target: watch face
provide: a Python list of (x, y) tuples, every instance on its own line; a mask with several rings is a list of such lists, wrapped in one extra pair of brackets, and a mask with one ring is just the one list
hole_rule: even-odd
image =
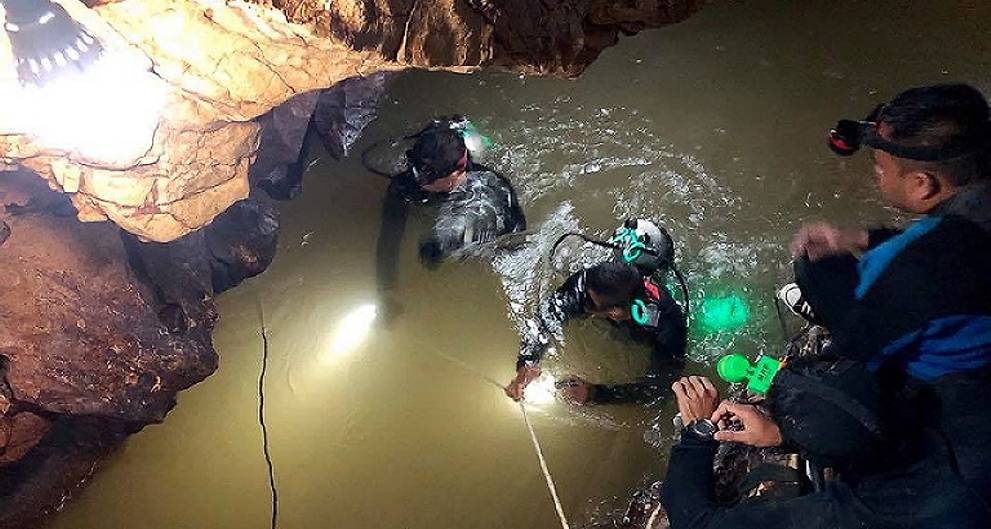
[(705, 419), (698, 419), (693, 421), (692, 428), (693, 432), (702, 437), (712, 437), (717, 430), (716, 425), (711, 420)]

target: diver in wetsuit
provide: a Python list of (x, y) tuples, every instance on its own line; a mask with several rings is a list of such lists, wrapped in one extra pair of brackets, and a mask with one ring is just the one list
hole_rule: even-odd
[[(668, 377), (681, 363), (686, 345), (686, 318), (681, 308), (674, 300), (662, 282), (673, 262), (673, 243), (669, 235), (650, 222), (642, 219), (630, 219), (612, 239), (624, 245), (628, 251), (619, 250), (616, 259), (601, 263), (573, 274), (547, 299), (542, 302), (535, 317), (527, 322), (516, 364), (517, 375), (505, 389), (507, 395), (516, 400), (522, 398), (525, 387), (540, 374), (539, 364), (553, 337), (568, 320), (591, 315), (606, 318), (628, 331), (633, 340), (651, 345), (651, 362), (647, 375), (639, 381), (616, 385), (591, 384), (577, 377), (567, 377), (561, 382), (565, 396), (572, 402), (579, 404), (591, 403), (650, 402), (664, 394), (670, 383)], [(639, 241), (640, 253), (626, 243)]]
[(501, 235), (525, 230), (526, 221), (514, 188), (507, 178), (488, 167), (473, 161), (465, 140), (473, 130), (464, 118), (456, 117), (449, 120), (435, 120), (415, 136), (415, 143), (407, 153), (408, 170), (393, 177), (386, 194), (377, 251), (377, 279), (386, 304), (392, 300), (392, 293), (397, 281), (397, 260), (410, 203), (425, 206), (434, 217), (433, 226), (420, 240), (419, 254), (424, 264), (433, 265), (460, 249), (493, 241)]

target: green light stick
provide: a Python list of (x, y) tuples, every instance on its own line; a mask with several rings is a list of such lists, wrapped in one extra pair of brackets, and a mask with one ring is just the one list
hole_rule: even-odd
[(767, 355), (760, 355), (754, 365), (743, 355), (734, 353), (723, 356), (717, 363), (717, 374), (724, 380), (731, 383), (747, 382), (747, 390), (762, 395), (767, 393), (775, 376), (779, 370), (781, 365), (779, 360)]

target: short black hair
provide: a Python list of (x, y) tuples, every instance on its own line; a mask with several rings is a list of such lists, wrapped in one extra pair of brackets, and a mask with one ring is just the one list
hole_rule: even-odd
[(991, 170), (991, 128), (988, 103), (982, 93), (974, 87), (964, 84), (940, 84), (909, 89), (897, 95), (893, 100), (882, 107), (876, 120), (890, 127), (890, 140), (903, 145), (915, 147), (937, 147), (960, 144), (975, 145), (973, 149), (962, 155), (948, 160), (928, 162), (910, 161), (908, 166), (940, 174), (955, 186), (963, 186), (988, 177)]
[(643, 293), (644, 286), (641, 274), (634, 265), (616, 261), (608, 261), (593, 266), (586, 271), (586, 289), (594, 291), (600, 297), (601, 305), (597, 308), (601, 310), (628, 305), (635, 299)]
[(415, 172), (417, 182), (421, 184), (428, 184), (438, 179), (446, 177), (457, 168), (459, 161), (466, 155), (466, 148), (463, 137), (456, 131), (442, 125), (436, 125), (425, 130), (418, 135), (413, 146), (407, 153), (407, 157)]

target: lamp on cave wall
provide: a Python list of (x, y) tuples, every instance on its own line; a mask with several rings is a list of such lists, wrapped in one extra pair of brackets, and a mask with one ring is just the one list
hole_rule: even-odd
[(2, 0), (6, 15), (4, 27), (9, 37), (20, 81), (26, 85), (42, 86), (63, 76), (82, 73), (99, 59), (103, 52), (103, 45), (83, 27), (70, 17), (62, 6), (46, 0)]
[(63, 6), (49, 0), (0, 0), (5, 12), (4, 28), (9, 38), (20, 85), (21, 102), (13, 109), (16, 114), (13, 118), (23, 130), (47, 146), (74, 152), (84, 157), (111, 163), (127, 163), (141, 157), (150, 148), (166, 95), (165, 83), (150, 71), (150, 62), (142, 53), (107, 46), (70, 15)]

